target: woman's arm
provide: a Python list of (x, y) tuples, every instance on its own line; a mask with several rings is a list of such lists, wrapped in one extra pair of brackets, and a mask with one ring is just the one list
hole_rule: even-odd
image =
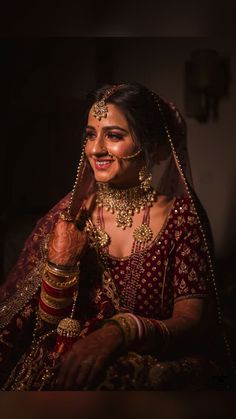
[(201, 352), (205, 349), (206, 351), (206, 343), (209, 339), (209, 335), (214, 335), (216, 324), (216, 320), (214, 317), (214, 312), (210, 298), (189, 298), (177, 301), (174, 306), (172, 317), (161, 321), (168, 328), (169, 334), (167, 345), (163, 349), (163, 335), (157, 330), (155, 339), (151, 336), (147, 336), (145, 343), (140, 348), (140, 352), (151, 352), (157, 356), (159, 355), (163, 358), (171, 356), (177, 357), (184, 354)]

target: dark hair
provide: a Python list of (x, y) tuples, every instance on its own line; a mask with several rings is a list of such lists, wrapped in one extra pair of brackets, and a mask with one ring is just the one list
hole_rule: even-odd
[[(163, 123), (154, 95), (150, 90), (138, 83), (123, 83), (119, 85), (119, 87), (106, 101), (106, 103), (111, 103), (117, 106), (124, 114), (131, 130), (134, 135), (147, 150), (151, 151), (152, 147), (152, 144), (162, 143), (166, 134)], [(102, 99), (106, 90), (112, 88), (112, 85), (106, 84), (88, 94), (86, 102), (86, 109), (84, 122), (86, 125), (89, 111), (94, 103)]]

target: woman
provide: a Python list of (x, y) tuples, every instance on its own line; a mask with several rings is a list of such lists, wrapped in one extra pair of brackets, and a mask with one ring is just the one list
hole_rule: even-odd
[(73, 191), (42, 219), (26, 243), (17, 265), (2, 291), (4, 302), (1, 307), (2, 321), (2, 381), (4, 390), (14, 390), (151, 389), (207, 388), (220, 385), (225, 373), (213, 349), (217, 332), (216, 313), (220, 321), (218, 296), (214, 277), (210, 233), (206, 216), (187, 178), (189, 172), (184, 121), (176, 108), (139, 84), (121, 84), (112, 86), (104, 86), (88, 96), (84, 128), (84, 146)]

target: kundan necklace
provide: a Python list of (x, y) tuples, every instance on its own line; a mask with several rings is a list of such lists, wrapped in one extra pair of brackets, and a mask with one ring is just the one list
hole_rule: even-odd
[(98, 189), (96, 201), (98, 206), (97, 219), (97, 226), (95, 227), (91, 222), (87, 222), (86, 229), (92, 246), (105, 249), (110, 244), (111, 240), (110, 236), (105, 230), (103, 215), (103, 208), (113, 214), (116, 213), (116, 226), (125, 229), (132, 226), (134, 214), (143, 210), (144, 212), (143, 220), (140, 226), (136, 227), (133, 233), (134, 243), (139, 247), (145, 247), (147, 243), (151, 241), (153, 234), (149, 225), (150, 215), (150, 209), (156, 199), (156, 191), (150, 186), (144, 189), (140, 186), (122, 190), (112, 188), (107, 184), (98, 183)]
[(140, 185), (138, 186), (126, 189), (117, 189), (113, 188), (108, 184), (98, 183), (98, 188), (96, 202), (99, 208), (103, 207), (107, 211), (113, 214), (116, 213), (116, 226), (120, 227), (124, 230), (128, 227), (132, 226), (134, 213), (140, 213), (140, 210), (144, 210), (146, 206), (151, 207), (156, 197), (156, 192), (151, 186), (144, 190)]

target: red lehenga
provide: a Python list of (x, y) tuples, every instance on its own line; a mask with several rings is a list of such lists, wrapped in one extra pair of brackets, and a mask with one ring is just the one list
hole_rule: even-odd
[[(118, 313), (126, 298), (129, 287), (126, 274), (131, 257), (137, 259), (139, 276), (135, 287), (133, 313), (141, 316), (163, 320), (171, 317), (175, 300), (190, 298), (203, 298), (215, 300), (217, 292), (212, 264), (211, 243), (208, 239), (207, 220), (191, 187), (185, 176), (186, 158), (185, 137), (181, 117), (174, 107), (161, 102), (166, 115), (165, 126), (167, 138), (162, 157), (153, 167), (154, 174), (159, 170), (163, 161), (167, 164), (153, 177), (159, 180), (159, 184), (155, 185), (158, 191), (174, 196), (173, 205), (160, 232), (144, 250), (123, 259), (116, 258), (105, 252), (102, 257), (106, 259), (106, 269), (102, 268), (99, 262), (100, 254), (93, 248), (88, 250), (81, 261), (81, 269), (75, 317), (80, 320), (82, 327), (79, 338), (83, 339), (100, 325), (102, 321)], [(57, 336), (56, 329), (37, 317), (38, 303), (43, 270), (47, 257), (47, 245), (48, 239), (61, 211), (71, 206), (71, 193), (50, 211), (38, 224), (25, 244), (17, 264), (1, 291), (0, 322), (0, 377), (3, 390), (55, 390), (57, 361), (52, 356)], [(208, 342), (200, 342), (194, 353), (188, 353), (184, 347), (180, 354), (160, 355), (157, 347), (157, 354), (143, 353), (134, 350), (117, 355), (90, 389), (97, 390), (157, 390), (217, 388), (224, 384), (225, 371), (213, 350), (215, 336)], [(83, 155), (73, 199), (78, 209), (86, 192), (91, 194), (93, 180)], [(54, 375), (46, 374), (54, 364)], [(36, 316), (38, 327), (35, 331)]]

